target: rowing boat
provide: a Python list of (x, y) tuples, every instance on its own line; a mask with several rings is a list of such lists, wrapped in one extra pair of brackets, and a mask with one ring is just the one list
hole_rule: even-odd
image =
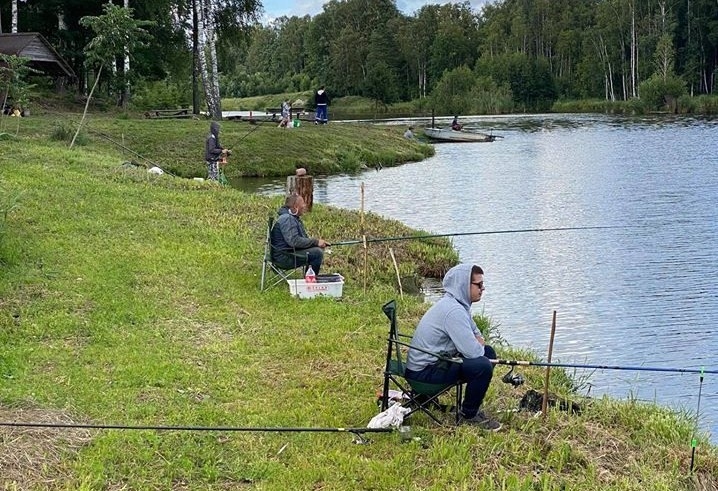
[(445, 128), (424, 128), (424, 134), (429, 138), (441, 142), (493, 142), (497, 138), (496, 136), (484, 133), (465, 130), (458, 131)]

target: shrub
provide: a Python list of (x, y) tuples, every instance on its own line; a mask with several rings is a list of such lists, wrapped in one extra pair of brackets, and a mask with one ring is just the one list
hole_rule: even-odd
[(665, 79), (658, 75), (653, 75), (648, 79), (641, 83), (639, 87), (641, 96), (641, 100), (645, 102), (645, 107), (649, 110), (661, 110), (668, 109), (674, 112), (676, 101), (678, 98), (686, 93), (685, 84), (680, 78), (674, 76), (670, 76)]
[(139, 109), (173, 109), (181, 107), (187, 107), (191, 105), (191, 91), (189, 86), (183, 86), (177, 83), (170, 83), (166, 81), (157, 81), (153, 82), (146, 82), (139, 85), (132, 100), (132, 105)]

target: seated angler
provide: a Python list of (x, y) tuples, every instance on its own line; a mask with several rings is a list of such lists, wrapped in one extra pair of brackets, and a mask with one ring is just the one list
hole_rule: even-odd
[(331, 244), (322, 239), (309, 237), (300, 218), (306, 210), (305, 200), (299, 194), (291, 194), (286, 198), (285, 205), (278, 210), (278, 217), (271, 231), (270, 237), (271, 241), (271, 258), (273, 263), (285, 269), (289, 269), (294, 267), (310, 265), (316, 274), (319, 274), (323, 258), (325, 248)]
[[(502, 427), (499, 422), (489, 417), (481, 408), (485, 396), (493, 376), (493, 366), (490, 359), (496, 359), (496, 353), (492, 347), (486, 344), (472, 317), (471, 304), (480, 300), (484, 290), (483, 271), (479, 266), (468, 264), (459, 264), (448, 271), (443, 280), (445, 295), (424, 314), (417, 327), (408, 352), (405, 377), (412, 380), (434, 384), (452, 384), (460, 380), (466, 383), (460, 414), (462, 423), (476, 425), (486, 430), (495, 431)], [(461, 356), (463, 362), (448, 365), (429, 353), (443, 353), (449, 356)]]

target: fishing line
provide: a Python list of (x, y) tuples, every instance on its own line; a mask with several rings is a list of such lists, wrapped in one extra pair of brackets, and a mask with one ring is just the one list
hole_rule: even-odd
[[(552, 363), (517, 360), (491, 359), (490, 362), (497, 365), (520, 366), (554, 367), (563, 368), (592, 369), (622, 370), (633, 371), (640, 371), (663, 372), (679, 373), (718, 374), (718, 370), (706, 370), (703, 368), (698, 369), (682, 368), (659, 367), (639, 366), (596, 365), (590, 364)], [(701, 382), (703, 380), (701, 375)]]
[(373, 242), (379, 242), (433, 238), (460, 236), (501, 234), (537, 232), (558, 231), (585, 230), (606, 229), (617, 229), (637, 227), (638, 226), (583, 226), (579, 227), (538, 228), (530, 229), (501, 230), (495, 231), (467, 232), (438, 234), (419, 235), (411, 236), (404, 236), (381, 238), (368, 238), (365, 240), (351, 240), (339, 242), (332, 242), (331, 246), (339, 246)]
[(272, 123), (276, 122), (272, 119), (266, 118), (264, 120), (254, 124), (254, 126), (235, 142), (238, 144), (252, 133), (258, 129), (259, 129), (259, 127), (268, 122), (272, 122)]

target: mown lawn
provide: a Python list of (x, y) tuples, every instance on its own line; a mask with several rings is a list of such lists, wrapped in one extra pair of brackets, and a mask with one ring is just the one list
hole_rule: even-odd
[[(19, 138), (3, 137), (0, 160), (0, 421), (254, 427), (363, 427), (376, 412), (375, 395), (381, 384), (388, 324), (380, 305), (395, 297), (399, 302), (399, 326), (408, 332), (427, 307), (418, 297), (399, 297), (388, 245), (372, 244), (367, 255), (367, 289), (364, 293), (364, 257), (360, 246), (335, 247), (325, 270), (341, 272), (347, 279), (342, 299), (298, 300), (281, 287), (260, 294), (258, 286), (266, 219), (280, 201), (177, 177), (148, 175), (144, 169), (123, 167), (121, 151), (94, 138), (70, 151), (65, 142), (48, 140), (51, 122), (28, 124), (23, 120)], [(496, 381), (490, 391), (486, 407), (503, 421), (505, 430), (491, 435), (470, 427), (436, 426), (420, 415), (411, 422), (417, 440), (401, 445), (398, 434), (371, 434), (369, 444), (358, 445), (344, 433), (288, 433), (204, 431), (90, 430), (0, 428), (0, 485), (5, 489), (333, 489), (682, 490), (715, 489), (718, 472), (718, 452), (701, 436), (694, 475), (689, 474), (691, 418), (635, 401), (585, 400), (580, 415), (551, 410), (546, 420), (514, 411), (525, 389), (543, 387), (543, 370), (524, 369), (528, 384), (517, 389)], [(358, 214), (317, 205), (306, 218), (307, 229), (331, 241), (411, 234), (405, 226), (369, 215), (363, 232)], [(446, 240), (391, 242), (402, 276), (438, 276), (458, 259)], [(186, 121), (161, 129), (133, 133), (131, 146), (161, 155), (171, 146), (155, 148), (151, 142), (181, 141), (207, 123)], [(573, 383), (554, 369), (551, 391), (570, 396)], [(143, 127), (144, 121), (107, 120), (103, 128)], [(503, 346), (501, 354), (524, 359), (533, 355)], [(499, 342), (501, 326), (486, 326), (495, 343)]]

